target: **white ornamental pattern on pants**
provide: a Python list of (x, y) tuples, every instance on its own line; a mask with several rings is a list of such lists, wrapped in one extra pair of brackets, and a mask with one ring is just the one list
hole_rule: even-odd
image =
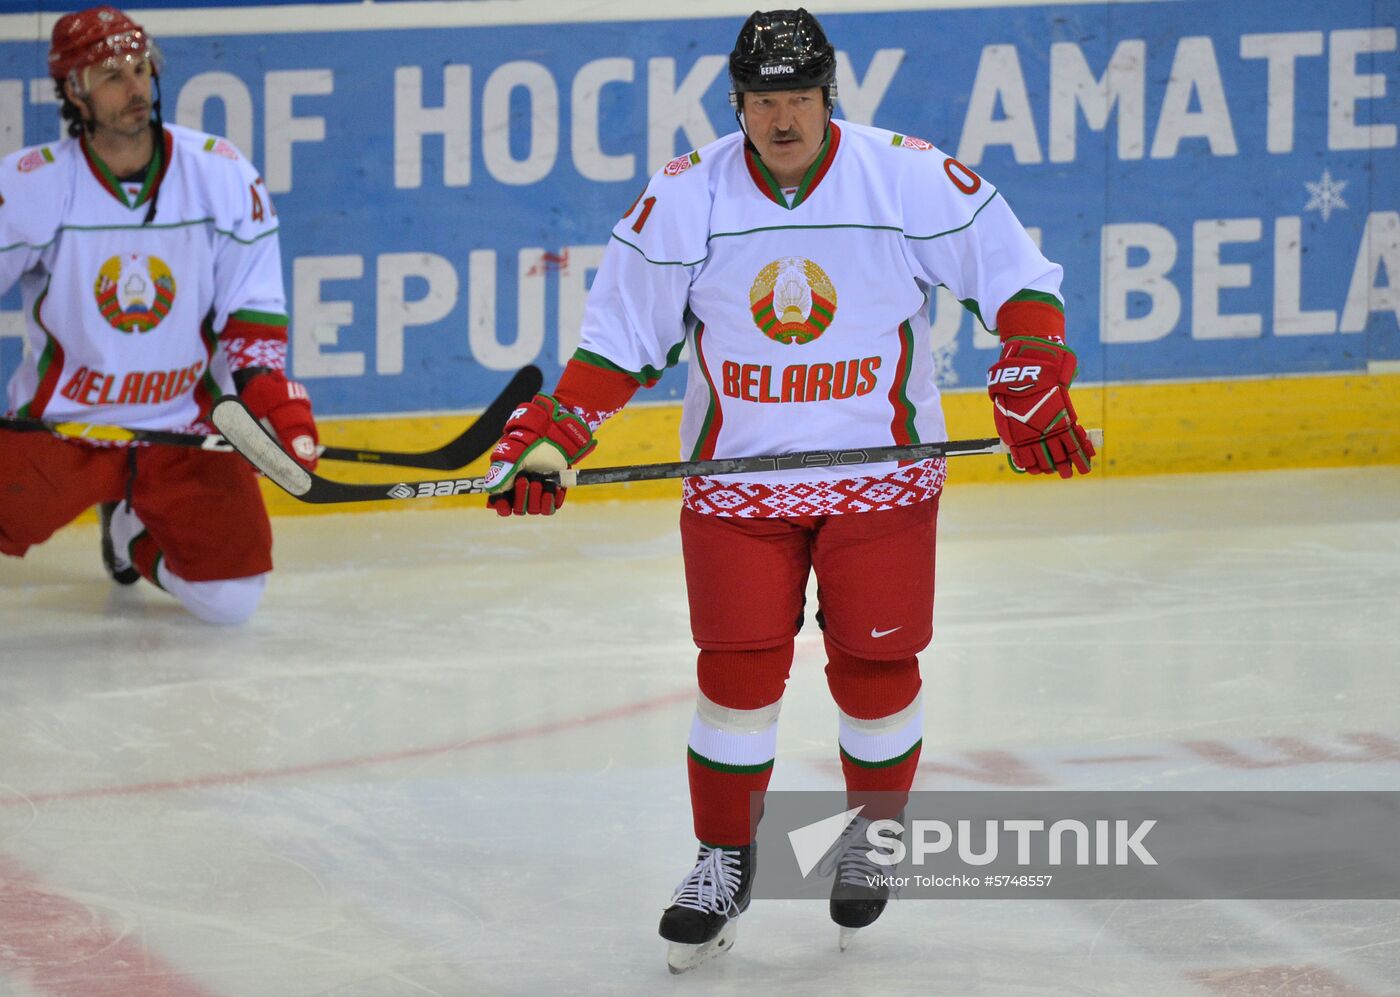
[(831, 515), (885, 510), (912, 505), (932, 498), (941, 492), (946, 478), (946, 460), (934, 459), (898, 469), (884, 476), (783, 484), (725, 481), (708, 477), (691, 477), (683, 480), (683, 505), (699, 514), (750, 518), (770, 518)]

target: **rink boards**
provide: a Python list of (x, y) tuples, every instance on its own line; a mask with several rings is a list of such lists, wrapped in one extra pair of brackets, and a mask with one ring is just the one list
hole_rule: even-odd
[[(1074, 390), (1076, 405), (1084, 425), (1104, 428), (1108, 438), (1094, 473), (1112, 475), (1346, 465), (1400, 462), (1400, 375), (1331, 376), (1081, 387)], [(589, 462), (594, 466), (677, 460), (679, 406), (635, 404), (609, 422), (600, 433), (600, 446)], [(323, 438), (338, 444), (420, 449), (435, 445), (461, 430), (461, 416), (330, 421), (323, 424)], [(989, 401), (981, 391), (950, 392), (943, 399), (952, 438), (994, 436)], [(679, 496), (679, 484), (673, 480), (573, 489), (569, 502)], [(1015, 477), (1002, 457), (963, 457), (953, 461), (949, 476), (952, 483), (1010, 481)], [(320, 473), (343, 480), (372, 481), (394, 480), (388, 469), (324, 463)], [(302, 504), (265, 482), (265, 492), (275, 513), (300, 513), (348, 508)], [(1050, 483), (1043, 479), (1018, 478), (1021, 486), (1043, 487)], [(426, 500), (431, 504), (481, 502), (480, 498)], [(388, 507), (388, 502), (351, 506), (356, 510)]]
[[(889, 2), (880, 13), (833, 1), (821, 15), (838, 48), (838, 116), (929, 140), (947, 156), (994, 181), (1049, 256), (1063, 265), (1068, 334), (1081, 359), (1075, 395), (1083, 421), (1109, 432), (1104, 470), (1125, 473), (1399, 460), (1400, 403), (1400, 0), (1347, 0), (1318, 4), (1175, 2), (992, 5)], [(526, 363), (540, 364), (550, 385), (576, 345), (579, 317), (608, 232), (656, 167), (732, 129), (724, 62), (746, 4), (718, 3), (696, 18), (611, 0), (572, 13), (548, 2), (337, 5), (333, 19), (311, 6), (147, 11), (144, 20), (165, 48), (164, 107), (169, 120), (229, 135), (263, 172), (279, 213), (291, 328), (290, 372), (308, 385), (329, 440), (387, 447), (436, 446)], [(42, 63), (52, 15), (0, 14), (0, 152), (53, 140), (57, 121)], [(981, 384), (997, 343), (942, 289), (929, 303), (939, 378), (954, 436), (992, 432)], [(605, 432), (597, 461), (672, 460), (684, 362)], [(0, 378), (20, 361), (18, 294), (0, 295)], [(965, 460), (957, 476), (982, 480), (1005, 473), (996, 459)]]

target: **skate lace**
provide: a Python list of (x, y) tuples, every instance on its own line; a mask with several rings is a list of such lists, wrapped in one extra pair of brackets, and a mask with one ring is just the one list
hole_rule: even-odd
[(837, 879), (843, 885), (869, 887), (877, 877), (887, 877), (890, 873), (890, 868), (877, 865), (866, 857), (870, 847), (862, 842), (858, 843), (853, 841), (850, 847), (846, 848), (840, 857), (837, 868)]
[(727, 913), (733, 905), (733, 899), (739, 890), (741, 879), (739, 851), (702, 846), (702, 854), (696, 865), (677, 888), (671, 903), (703, 912)]
[(842, 885), (870, 887), (874, 877), (889, 877), (893, 868), (874, 863), (867, 856), (871, 848), (867, 841), (866, 833), (871, 821), (863, 817), (856, 817), (816, 868), (820, 876), (831, 874), (834, 866), (836, 880)]

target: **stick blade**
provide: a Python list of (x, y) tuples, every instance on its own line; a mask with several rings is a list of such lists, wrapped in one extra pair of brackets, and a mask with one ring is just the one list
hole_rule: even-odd
[(269, 479), (293, 496), (300, 498), (311, 490), (313, 482), (310, 473), (280, 447), (280, 446), (238, 398), (226, 397), (216, 403), (211, 414), (212, 421), (227, 441)]
[(543, 387), (543, 373), (536, 365), (526, 365), (520, 369), (497, 397), (486, 408), (474, 423), (456, 439), (434, 454), (423, 456), (427, 459), (414, 465), (437, 470), (455, 470), (464, 467), (490, 450), (504, 432), (506, 423), (516, 408), (533, 397)]
[(401, 467), (412, 467), (445, 471), (459, 470), (485, 454), (496, 444), (515, 408), (532, 397), (542, 387), (543, 375), (538, 366), (528, 365), (518, 371), (502, 391), (471, 424), (457, 438), (434, 450), (414, 452), (323, 446), (321, 455), (322, 459)]

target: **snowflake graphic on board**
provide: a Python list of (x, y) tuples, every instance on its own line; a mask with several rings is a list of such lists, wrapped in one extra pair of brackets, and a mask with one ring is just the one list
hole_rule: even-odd
[(941, 388), (953, 387), (959, 383), (959, 378), (954, 367), (954, 360), (958, 351), (958, 343), (955, 339), (943, 346), (935, 346), (933, 352), (935, 376), (935, 383)]
[(1310, 196), (1304, 210), (1318, 210), (1324, 223), (1328, 221), (1333, 210), (1348, 208), (1341, 195), (1349, 182), (1344, 180), (1337, 181), (1332, 178), (1328, 169), (1324, 168), (1320, 182), (1303, 182)]

